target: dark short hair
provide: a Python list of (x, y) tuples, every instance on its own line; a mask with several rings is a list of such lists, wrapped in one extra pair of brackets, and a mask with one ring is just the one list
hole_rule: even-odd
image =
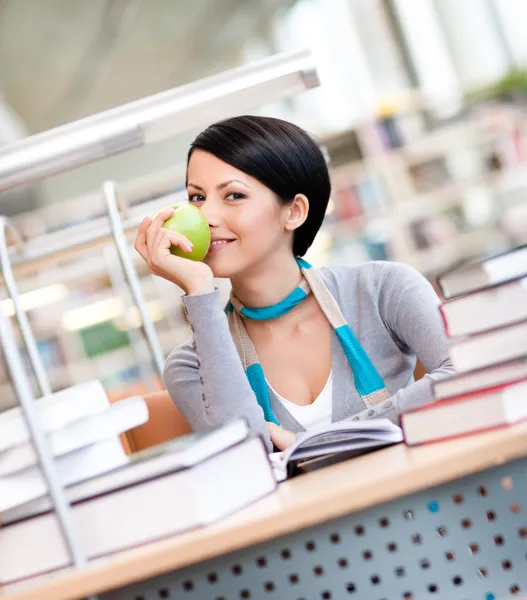
[(322, 224), (331, 192), (330, 178), (325, 158), (317, 144), (308, 133), (294, 124), (275, 118), (245, 115), (224, 120), (212, 125), (199, 134), (191, 145), (188, 155), (188, 161), (193, 152), (198, 149), (205, 151), (256, 179), (273, 191), (283, 204), (291, 203), (297, 194), (305, 194), (309, 201), (309, 211), (306, 221), (294, 232), (293, 249), (294, 256), (303, 256), (311, 245)]

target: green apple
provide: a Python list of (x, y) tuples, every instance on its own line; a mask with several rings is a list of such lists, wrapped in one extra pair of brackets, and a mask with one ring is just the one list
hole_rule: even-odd
[(205, 217), (201, 211), (188, 203), (184, 203), (173, 206), (175, 210), (174, 215), (164, 222), (163, 227), (181, 233), (193, 244), (193, 248), (191, 252), (186, 252), (176, 246), (171, 247), (170, 252), (174, 255), (200, 262), (206, 256), (211, 242), (211, 238), (209, 225)]

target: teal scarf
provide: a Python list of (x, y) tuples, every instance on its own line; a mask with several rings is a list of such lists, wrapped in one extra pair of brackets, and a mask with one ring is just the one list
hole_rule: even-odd
[(302, 259), (296, 258), (303, 276), (302, 282), (292, 293), (279, 303), (268, 307), (258, 308), (247, 308), (232, 294), (226, 308), (231, 333), (244, 367), (249, 382), (264, 413), (265, 420), (279, 425), (271, 407), (267, 383), (255, 349), (245, 329), (242, 317), (258, 320), (266, 320), (284, 316), (312, 292), (323, 312), (334, 329), (353, 372), (356, 389), (368, 407), (389, 397), (389, 393), (381, 377), (347, 323), (338, 305), (315, 268)]

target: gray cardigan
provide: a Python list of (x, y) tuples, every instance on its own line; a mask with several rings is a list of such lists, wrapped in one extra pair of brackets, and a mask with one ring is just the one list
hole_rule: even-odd
[[(447, 352), (447, 342), (438, 307), (438, 298), (427, 280), (411, 267), (398, 263), (376, 261), (350, 267), (326, 267), (319, 270), (328, 288), (337, 300), (348, 323), (383, 379), (392, 397), (370, 409), (366, 408), (354, 385), (353, 374), (335, 332), (331, 333), (333, 388), (332, 422), (353, 416), (363, 419), (386, 417), (397, 423), (400, 414), (414, 407), (433, 400), (431, 381), (449, 376), (453, 371)], [(171, 398), (195, 431), (216, 427), (236, 417), (244, 416), (252, 429), (263, 436), (270, 450), (272, 446), (262, 411), (249, 384), (229, 331), (227, 321), (218, 291), (198, 296), (183, 296), (184, 307), (194, 336), (169, 354), (165, 365), (164, 380)], [(296, 433), (304, 430), (269, 388), (272, 410), (283, 427)], [(416, 383), (413, 377), (417, 356), (429, 374)]]

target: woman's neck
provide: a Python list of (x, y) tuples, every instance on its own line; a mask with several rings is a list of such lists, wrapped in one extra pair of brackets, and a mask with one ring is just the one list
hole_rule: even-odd
[(271, 306), (286, 298), (301, 282), (302, 276), (293, 254), (289, 254), (284, 258), (283, 254), (277, 254), (269, 257), (265, 264), (261, 264), (251, 273), (245, 273), (239, 277), (232, 278), (231, 283), (234, 295), (245, 306), (254, 308)]

